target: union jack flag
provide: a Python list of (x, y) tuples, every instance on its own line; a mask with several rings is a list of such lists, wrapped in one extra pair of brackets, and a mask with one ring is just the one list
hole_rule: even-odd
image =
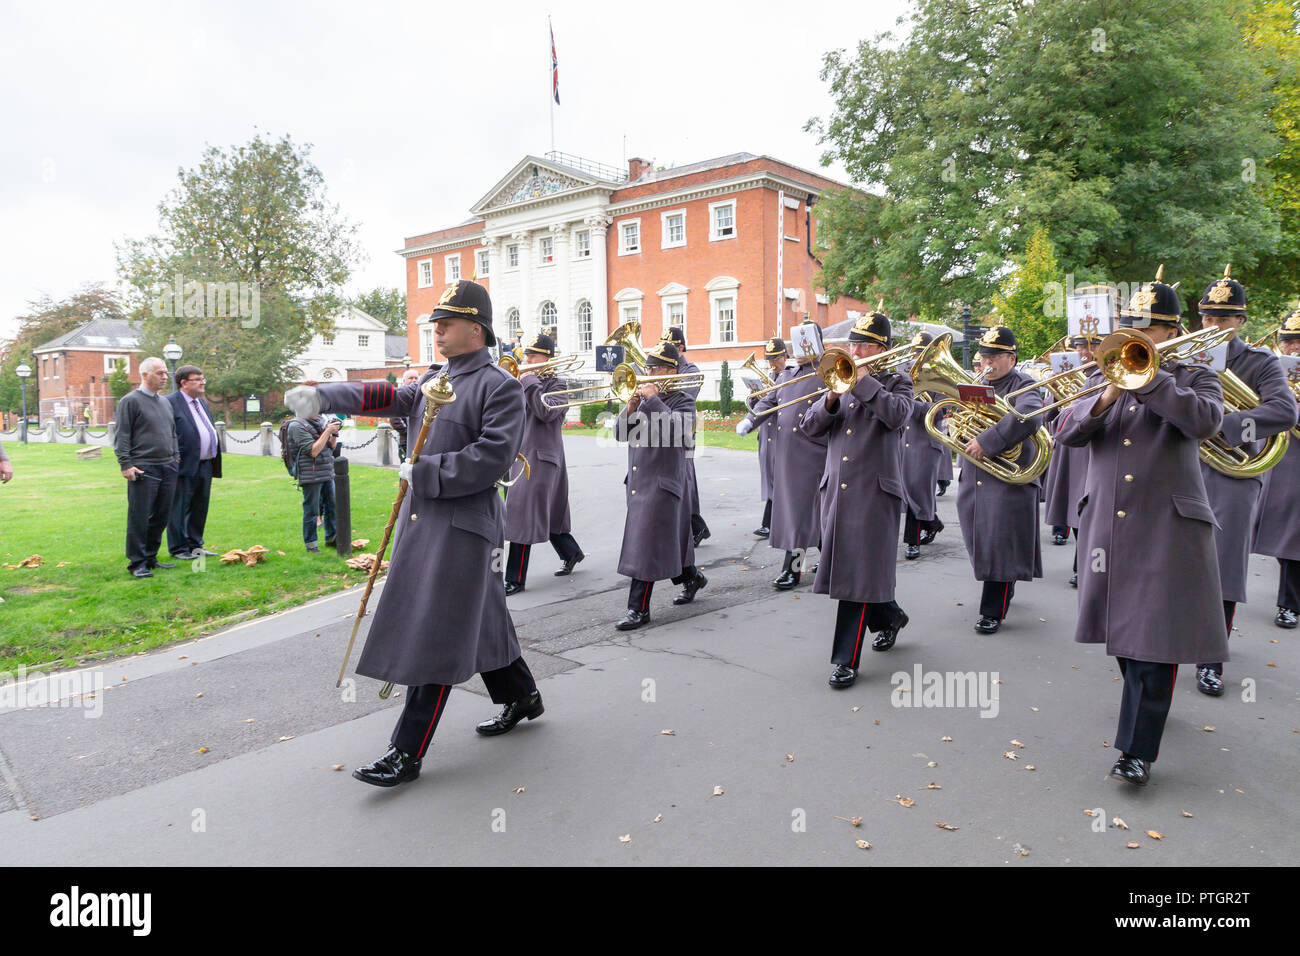
[(556, 52), (553, 32), (553, 28), (548, 26), (550, 32), (551, 44), (552, 88), (553, 96), (556, 104), (560, 105), (560, 99), (558, 87), (558, 60)]

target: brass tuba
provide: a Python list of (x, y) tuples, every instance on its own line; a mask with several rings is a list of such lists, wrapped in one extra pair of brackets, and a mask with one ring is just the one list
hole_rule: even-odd
[[(1263, 474), (1280, 462), (1286, 453), (1290, 438), (1290, 431), (1275, 434), (1265, 439), (1263, 447), (1258, 454), (1251, 456), (1244, 448), (1228, 445), (1221, 433), (1201, 441), (1198, 451), (1201, 461), (1211, 468), (1229, 477), (1238, 478), (1254, 477)], [(1253, 409), (1260, 404), (1260, 396), (1232, 371), (1226, 368), (1218, 373), (1223, 393), (1225, 414)]]
[[(914, 392), (941, 396), (926, 414), (925, 427), (929, 435), (979, 468), (1010, 484), (1019, 485), (1031, 483), (1043, 474), (1051, 460), (1052, 442), (1046, 428), (1039, 426), (1030, 439), (1034, 452), (1027, 464), (1019, 464), (1024, 443), (1019, 443), (998, 455), (986, 455), (984, 461), (977, 461), (965, 452), (966, 443), (994, 425), (1014, 409), (1001, 397), (996, 397), (993, 405), (961, 401), (958, 385), (975, 384), (975, 379), (951, 356), (952, 333), (942, 333), (922, 350), (911, 370)], [(947, 433), (936, 427), (937, 418), (948, 409)]]
[(609, 346), (622, 346), (625, 351), (626, 362), (636, 368), (645, 368), (649, 366), (646, 355), (640, 344), (641, 325), (638, 319), (627, 322), (615, 329), (602, 345)]

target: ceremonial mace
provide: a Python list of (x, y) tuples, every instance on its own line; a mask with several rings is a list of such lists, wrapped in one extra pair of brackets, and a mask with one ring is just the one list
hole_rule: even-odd
[[(365, 616), (367, 604), (409, 485), (408, 481), (404, 479), (400, 482), (398, 493), (388, 522), (371, 568), (356, 617), (336, 686), (341, 686), (361, 620)], [(408, 465), (418, 461), (432, 423), (442, 407), (455, 401), (456, 397), (448, 376), (445, 372), (436, 378), (426, 381), (420, 388), (426, 402), (421, 428), (417, 439), (407, 460)], [(384, 699), (388, 698), (393, 685), (389, 681), (381, 690), (379, 696)]]

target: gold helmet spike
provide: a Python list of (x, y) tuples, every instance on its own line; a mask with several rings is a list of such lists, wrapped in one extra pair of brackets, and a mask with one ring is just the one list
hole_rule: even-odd
[(1174, 283), (1171, 287), (1172, 290), (1176, 291), (1180, 285), (1182, 280), (1178, 280), (1180, 281)]
[(883, 313), (883, 304), (884, 300), (882, 296), (878, 299), (877, 312)]
[(1161, 263), (1157, 271), (1154, 282), (1161, 282), (1163, 274), (1163, 263)]

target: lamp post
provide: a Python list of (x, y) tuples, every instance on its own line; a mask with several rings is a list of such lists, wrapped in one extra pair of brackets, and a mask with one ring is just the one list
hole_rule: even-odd
[(971, 312), (968, 306), (963, 308), (961, 316), (963, 337), (964, 366), (968, 371), (971, 367), (971, 353), (972, 343), (977, 325), (973, 322)]
[(183, 351), (180, 345), (176, 343), (174, 336), (171, 336), (168, 343), (163, 350), (164, 357), (168, 363), (170, 376), (174, 379), (175, 370), (182, 356)]
[(22, 429), (21, 440), (23, 444), (27, 444), (28, 440), (28, 416), (26, 402), (26, 380), (32, 373), (31, 367), (24, 363), (20, 363), (14, 371), (20, 379), (20, 385), (22, 396)]

